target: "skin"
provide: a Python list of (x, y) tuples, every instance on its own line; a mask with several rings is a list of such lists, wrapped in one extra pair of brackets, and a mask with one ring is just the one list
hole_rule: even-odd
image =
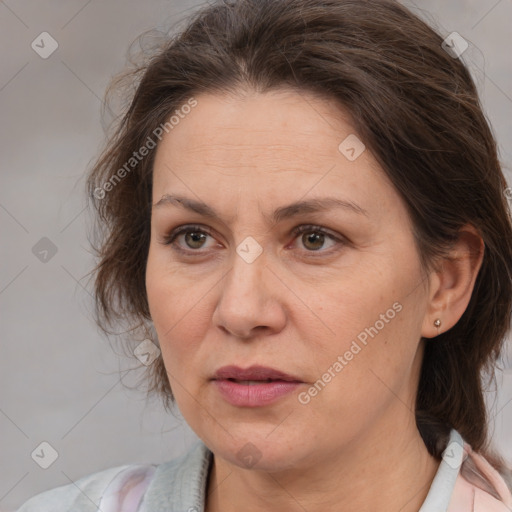
[[(153, 207), (146, 280), (150, 310), (177, 405), (189, 425), (215, 455), (208, 481), (206, 511), (327, 511), (341, 510), (418, 511), (440, 463), (429, 455), (414, 422), (414, 405), (425, 340), (455, 325), (467, 306), (482, 259), (483, 243), (472, 226), (466, 226), (453, 250), (437, 271), (426, 274), (421, 267), (408, 213), (402, 200), (367, 148), (355, 161), (349, 161), (337, 148), (348, 135), (356, 133), (348, 115), (330, 100), (308, 93), (282, 89), (262, 94), (245, 90), (236, 95), (197, 95), (197, 106), (160, 140), (154, 162), (153, 205), (165, 194), (179, 194), (208, 204), (220, 213), (216, 220), (169, 203)], [(303, 382), (296, 391), (267, 406), (254, 408), (231, 406), (210, 381), (218, 368), (231, 364), (246, 368), (254, 364), (271, 367), (299, 377)], [(397, 302), (403, 307), (307, 405), (299, 402), (297, 393), (306, 391), (350, 348), (352, 341)], [(356, 203), (366, 214), (357, 213), (348, 208), (333, 208), (321, 213), (307, 213), (272, 224), (265, 219), (277, 208), (293, 202), (328, 196)], [(164, 238), (177, 227), (197, 223), (206, 234), (198, 243), (181, 233), (169, 246)], [(235, 248), (251, 235), (264, 251), (250, 264), (238, 255)], [(250, 441), (261, 458), (250, 468), (236, 455)], [(314, 229), (294, 236), (294, 227), (311, 224), (322, 227), (339, 240), (324, 237)], [(432, 324), (437, 317), (443, 321), (439, 329)], [(187, 257), (176, 250), (176, 246), (190, 252)], [(316, 232), (321, 240), (310, 241)]]

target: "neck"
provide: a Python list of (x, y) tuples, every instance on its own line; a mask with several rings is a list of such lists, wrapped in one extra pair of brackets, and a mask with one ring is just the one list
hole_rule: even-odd
[(233, 512), (241, 510), (248, 512), (290, 512), (302, 509), (311, 512), (377, 510), (381, 512), (417, 512), (425, 499), (439, 464), (428, 452), (417, 429), (414, 421), (404, 429), (372, 429), (351, 442), (349, 449), (333, 450), (314, 465), (278, 472), (272, 472), (243, 469), (215, 455), (208, 481), (205, 512)]

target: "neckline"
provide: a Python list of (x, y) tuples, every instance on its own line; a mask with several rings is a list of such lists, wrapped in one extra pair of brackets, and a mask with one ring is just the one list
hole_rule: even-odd
[[(147, 512), (155, 510), (187, 510), (204, 511), (208, 482), (213, 462), (213, 452), (199, 439), (187, 453), (176, 459), (159, 465), (147, 490), (140, 512)], [(443, 452), (441, 462), (432, 482), (427, 496), (418, 512), (438, 512), (442, 510), (447, 510), (451, 499), (464, 457), (464, 442), (461, 436), (456, 430), (452, 428), (447, 445)]]

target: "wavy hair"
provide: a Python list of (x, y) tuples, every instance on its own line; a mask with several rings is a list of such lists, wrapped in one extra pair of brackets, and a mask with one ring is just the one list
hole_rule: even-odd
[[(430, 454), (440, 458), (451, 428), (457, 429), (474, 450), (485, 453), (496, 467), (503, 470), (503, 459), (490, 451), (484, 377), (491, 381), (510, 322), (512, 299), (512, 232), (510, 210), (504, 192), (507, 185), (499, 161), (495, 139), (484, 114), (473, 79), (464, 63), (443, 49), (443, 38), (420, 18), (393, 0), (235, 0), (214, 2), (191, 15), (182, 31), (167, 36), (163, 44), (127, 76), (133, 90), (124, 96), (126, 107), (88, 176), (88, 193), (98, 220), (95, 275), (96, 322), (108, 334), (111, 326), (126, 320), (132, 327), (151, 324), (145, 285), (145, 273), (150, 237), (152, 170), (155, 150), (136, 162), (130, 159), (190, 98), (204, 92), (225, 94), (247, 88), (261, 92), (283, 87), (315, 93), (338, 104), (351, 115), (356, 130), (404, 200), (414, 227), (414, 235), (423, 268), (429, 272), (457, 237), (459, 229), (468, 222), (477, 228), (485, 244), (484, 258), (467, 309), (454, 327), (426, 343), (416, 402), (416, 423)], [(149, 393), (159, 393), (168, 409), (174, 400), (162, 358), (157, 359), (149, 368)], [(111, 181), (125, 166), (122, 179)]]

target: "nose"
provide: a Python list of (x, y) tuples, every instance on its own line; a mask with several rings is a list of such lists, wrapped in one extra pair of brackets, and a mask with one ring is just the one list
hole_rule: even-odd
[(270, 334), (278, 332), (284, 328), (286, 321), (286, 312), (282, 300), (283, 294), (286, 289), (272, 270), (267, 265), (268, 263), (264, 252), (250, 264), (237, 254), (234, 255), (232, 268), (226, 274), (221, 284), (221, 293), (212, 318), (214, 325), (226, 332), (240, 339), (249, 339), (263, 333)]

